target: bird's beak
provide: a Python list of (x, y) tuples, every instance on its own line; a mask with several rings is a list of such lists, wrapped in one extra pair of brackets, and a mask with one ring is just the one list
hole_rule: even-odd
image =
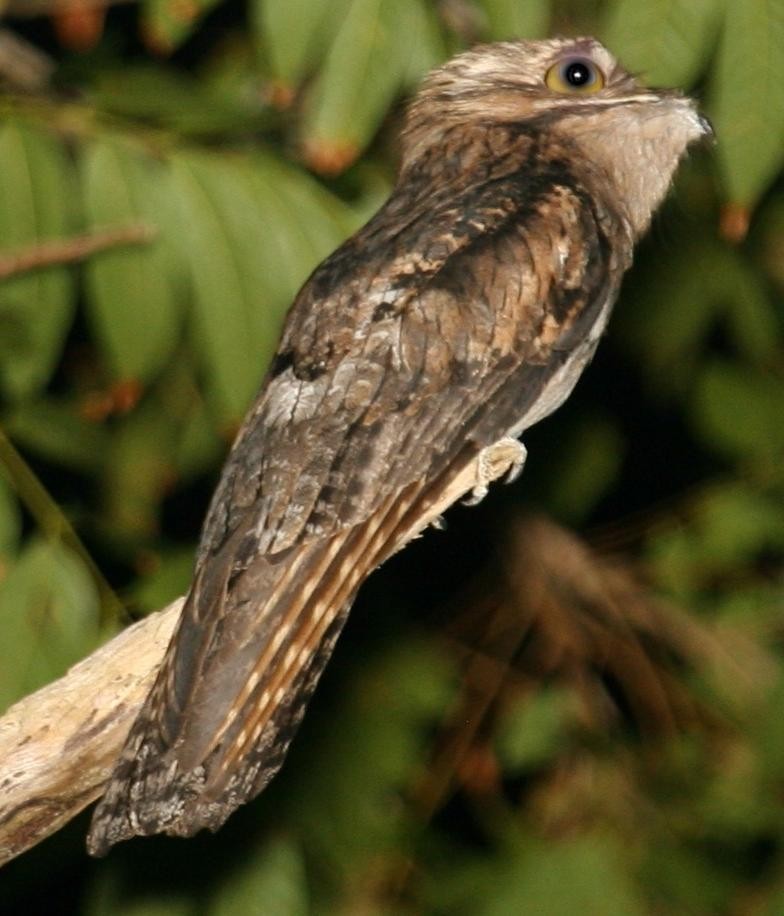
[(702, 139), (704, 143), (715, 143), (716, 139), (714, 129), (709, 119), (704, 115), (698, 112), (698, 122), (702, 132)]

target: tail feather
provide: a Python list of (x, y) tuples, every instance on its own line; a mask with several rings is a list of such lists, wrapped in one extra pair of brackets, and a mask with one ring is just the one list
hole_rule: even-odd
[(368, 573), (412, 535), (461, 467), (453, 467), (424, 490), (415, 485), (391, 498), (361, 525), (339, 532), (327, 541), (294, 548), (282, 563), (258, 556), (241, 572), (232, 576), (228, 561), (222, 574), (205, 584), (197, 574), (179, 625), (153, 687), (132, 728), (104, 796), (94, 812), (87, 848), (93, 855), (104, 855), (113, 844), (133, 836), (159, 832), (188, 837), (202, 828), (217, 829), (236, 808), (259, 793), (279, 769), (344, 622), (355, 593)]
[[(188, 836), (204, 826), (216, 830), (234, 809), (256, 793), (251, 790), (261, 770), (268, 771), (281, 737), (286, 734), (281, 760), (295, 729), (283, 728), (282, 708), (246, 761), (237, 757), (235, 770), (227, 774), (224, 797), (206, 788), (216, 770), (216, 763), (254, 696), (275, 674), (276, 659), (287, 652), (296, 634), (296, 620), (309, 615), (309, 585), (341, 545), (330, 544), (304, 547), (286, 566), (273, 566), (262, 559), (263, 573), (250, 566), (247, 571), (257, 596), (254, 608), (236, 601), (245, 589), (239, 579), (228, 593), (213, 590), (211, 614), (192, 608), (202, 595), (197, 575), (177, 629), (190, 637), (196, 613), (212, 621), (212, 639), (200, 627), (201, 643), (195, 647), (174, 635), (153, 686), (132, 727), (104, 795), (94, 812), (87, 848), (94, 855), (104, 855), (113, 844), (134, 836), (163, 832)], [(304, 581), (294, 581), (293, 568), (299, 568)], [(265, 785), (279, 766), (278, 762), (263, 780)], [(222, 632), (213, 625), (217, 617), (223, 620)], [(222, 664), (224, 654), (231, 654), (230, 664)], [(339, 607), (332, 617), (345, 619)], [(312, 659), (302, 657), (304, 670)], [(291, 590), (299, 596), (292, 602)]]
[[(398, 498), (386, 503), (366, 525), (355, 527), (316, 572), (318, 577), (313, 588), (306, 588), (307, 600), (295, 614), (289, 613), (290, 622), (286, 639), (281, 642), (274, 658), (262, 658), (248, 683), (253, 685), (239, 699), (232, 736), (223, 742), (222, 748), (211, 768), (212, 772), (207, 789), (210, 794), (218, 793), (228, 786), (231, 774), (241, 768), (243, 759), (253, 755), (259, 743), (265, 744), (265, 735), (285, 697), (292, 695), (297, 674), (308, 667), (311, 659), (318, 653), (332, 624), (350, 602), (362, 581), (373, 567), (380, 545), (388, 540), (389, 532), (395, 528), (408, 507), (410, 500)], [(259, 676), (262, 670), (269, 673), (268, 677)]]

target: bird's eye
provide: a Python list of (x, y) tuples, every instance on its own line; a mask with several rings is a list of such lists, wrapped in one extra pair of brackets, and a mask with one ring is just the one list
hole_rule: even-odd
[(545, 76), (545, 82), (548, 88), (556, 92), (588, 94), (597, 92), (605, 86), (605, 76), (591, 59), (579, 57), (572, 57), (563, 59), (550, 67)]

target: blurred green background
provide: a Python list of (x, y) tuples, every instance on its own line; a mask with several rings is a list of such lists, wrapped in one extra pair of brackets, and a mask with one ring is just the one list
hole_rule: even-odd
[(478, 509), (454, 508), (446, 532), (430, 532), (367, 582), (281, 776), (213, 838), (136, 840), (96, 863), (83, 854), (86, 815), (0, 872), (0, 912), (128, 916), (269, 916), (410, 914), (590, 916), (784, 915), (784, 127), (784, 0), (245, 0), (1, 0), (0, 36), (0, 708), (53, 679), (132, 618), (158, 608), (187, 588), (198, 529), (223, 457), (272, 353), (286, 308), (310, 270), (379, 206), (394, 179), (403, 101), (430, 67), (479, 40), (594, 33), (647, 82), (693, 91), (714, 123), (719, 144), (693, 154), (639, 253), (600, 351), (565, 408), (526, 436), (530, 464), (514, 487), (497, 486)]

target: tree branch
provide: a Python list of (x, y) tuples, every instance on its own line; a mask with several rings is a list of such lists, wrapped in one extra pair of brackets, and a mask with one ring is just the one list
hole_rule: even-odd
[(57, 830), (101, 794), (102, 787), (109, 775), (124, 738), (148, 690), (180, 613), (182, 598), (128, 628), (77, 665), (62, 678), (13, 705), (0, 720), (0, 866)]
[[(56, 831), (100, 795), (130, 727), (148, 691), (172, 633), (183, 603), (179, 601), (133, 625), (74, 667), (64, 677), (13, 705), (0, 720), (0, 866)], [(482, 454), (481, 467), (478, 459), (466, 466), (442, 496), (399, 537), (398, 550), (438, 518), (448, 507), (477, 486), (480, 468), (484, 484), (499, 478), (515, 465), (520, 453), (514, 445), (504, 440)]]
[(38, 269), (67, 264), (82, 260), (108, 249), (117, 247), (150, 243), (156, 236), (156, 229), (144, 224), (132, 224), (127, 226), (112, 227), (64, 239), (60, 239), (37, 243), (14, 252), (0, 252), (0, 280)]

